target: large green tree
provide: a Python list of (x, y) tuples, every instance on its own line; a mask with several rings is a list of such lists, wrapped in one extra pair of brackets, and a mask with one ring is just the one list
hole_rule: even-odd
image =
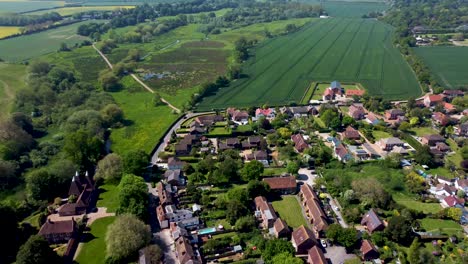
[(115, 183), (119, 182), (123, 174), (123, 164), (122, 160), (118, 154), (112, 153), (106, 156), (101, 160), (98, 163), (97, 169), (95, 177), (97, 179), (102, 179), (107, 182)]
[(263, 173), (264, 171), (264, 167), (262, 163), (258, 161), (254, 160), (250, 162), (245, 164), (241, 171), (241, 175), (243, 180), (246, 181), (254, 180), (258, 180)]
[(16, 261), (17, 264), (48, 264), (61, 263), (60, 259), (56, 253), (50, 248), (48, 243), (42, 236), (38, 235), (33, 235), (35, 236), (30, 237), (27, 242), (23, 245), (21, 247), (17, 254)]
[(131, 150), (126, 153), (123, 157), (123, 168), (125, 173), (128, 173), (138, 175), (142, 175), (146, 169), (147, 166), (149, 162), (149, 157), (144, 151), (140, 150)]
[(119, 191), (119, 207), (116, 213), (123, 214), (132, 214), (137, 216), (142, 219), (145, 219), (147, 215), (148, 197), (148, 187), (142, 177), (130, 174), (123, 175), (123, 177), (118, 187)]
[(101, 139), (83, 130), (78, 130), (78, 131), (71, 133), (66, 136), (63, 149), (74, 163), (78, 165), (82, 169), (88, 169), (92, 168), (97, 161), (102, 152), (103, 148), (103, 143)]
[(271, 261), (272, 264), (302, 264), (304, 263), (302, 259), (300, 258), (295, 257), (289, 253), (281, 253), (279, 254), (274, 256)]
[(266, 242), (264, 250), (262, 250), (262, 257), (266, 262), (270, 262), (276, 255), (284, 253), (284, 254), (288, 254), (289, 256), (293, 256), (295, 250), (291, 243), (288, 241), (280, 239), (271, 239)]
[(45, 168), (41, 169), (35, 170), (26, 175), (26, 188), (28, 196), (32, 199), (37, 201), (42, 200), (50, 200), (60, 195), (60, 189), (59, 187), (60, 185), (58, 178), (54, 175), (50, 174)]

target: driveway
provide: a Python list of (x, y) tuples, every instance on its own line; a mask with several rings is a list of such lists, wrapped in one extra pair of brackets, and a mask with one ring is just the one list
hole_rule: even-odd
[(160, 232), (156, 233), (154, 233), (154, 239), (156, 243), (160, 246), (164, 253), (164, 263), (167, 264), (176, 264), (178, 263), (174, 248), (174, 241), (170, 233), (170, 229), (165, 229)]
[(346, 251), (344, 247), (340, 246), (333, 246), (325, 248), (325, 254), (324, 254), (326, 258), (330, 259), (331, 263), (334, 264), (339, 264), (344, 263), (345, 260), (355, 258), (356, 256), (357, 255), (345, 253), (347, 252)]
[(297, 181), (309, 184), (310, 186), (314, 186), (315, 182), (314, 182), (316, 177), (318, 177), (318, 176), (315, 172), (315, 170), (305, 169), (307, 168), (300, 168), (298, 172), (298, 177)]
[(331, 207), (335, 214), (336, 214), (339, 224), (344, 228), (348, 228), (348, 226), (344, 220), (342, 215), (341, 213), (342, 209), (340, 205), (337, 200), (333, 198), (330, 194), (326, 193), (327, 196), (330, 202)]

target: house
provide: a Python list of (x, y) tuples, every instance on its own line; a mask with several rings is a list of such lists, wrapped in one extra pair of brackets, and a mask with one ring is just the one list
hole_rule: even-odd
[(171, 170), (182, 170), (183, 168), (186, 163), (175, 157), (172, 157), (168, 158), (168, 163), (167, 161), (168, 169)]
[(71, 220), (57, 221), (53, 221), (49, 219), (42, 225), (39, 231), (39, 235), (43, 236), (50, 244), (56, 244), (65, 243), (77, 234), (78, 228), (76, 223), (73, 218)]
[(443, 102), (443, 96), (439, 94), (435, 95), (434, 94), (430, 94), (425, 96), (423, 102), (426, 107), (431, 107)]
[(303, 134), (296, 134), (291, 136), (291, 139), (294, 143), (294, 147), (297, 152), (301, 153), (310, 146), (305, 142), (305, 140), (302, 135)]
[(465, 123), (458, 125), (454, 127), (454, 131), (457, 136), (464, 137), (468, 137), (468, 122), (465, 122)]
[(77, 173), (73, 176), (71, 182), (68, 195), (73, 196), (77, 199), (74, 203), (67, 203), (61, 206), (58, 210), (59, 216), (65, 216), (80, 215), (86, 213), (89, 206), (93, 205), (96, 197), (96, 191), (93, 179), (89, 175), (87, 171), (84, 176)]
[(375, 231), (382, 231), (385, 227), (383, 223), (373, 209), (370, 209), (362, 219), (361, 221), (361, 225), (364, 225), (368, 231), (369, 233), (373, 233)]
[(450, 101), (455, 98), (458, 97), (462, 97), (464, 96), (464, 92), (460, 90), (444, 90), (443, 93), (442, 93), (445, 98)]
[(388, 120), (397, 120), (399, 117), (404, 116), (405, 116), (405, 112), (403, 110), (399, 109), (393, 109), (385, 111), (385, 118)]
[(171, 223), (170, 224), (170, 228), (171, 234), (173, 239), (176, 240), (180, 237), (185, 236), (185, 237), (188, 236), (188, 231), (184, 228), (179, 226), (177, 223), (173, 222)]
[(185, 143), (179, 143), (175, 145), (175, 155), (178, 156), (188, 156), (190, 153), (191, 149), (191, 145), (189, 145)]
[(391, 151), (393, 148), (397, 146), (402, 147), (404, 146), (404, 142), (399, 139), (395, 137), (390, 137), (392, 138), (385, 138), (378, 141), (377, 144), (378, 145), (380, 146), (382, 150), (389, 151)]
[(322, 97), (323, 101), (327, 101), (334, 100), (338, 98), (342, 97), (343, 93), (343, 89), (338, 81), (333, 81), (330, 86), (325, 90), (323, 95)]
[(271, 190), (274, 191), (278, 192), (282, 194), (291, 194), (295, 193), (297, 189), (297, 185), (296, 180), (294, 176), (284, 176), (280, 177), (277, 177), (263, 178), (263, 181), (267, 183), (269, 185)]
[(166, 214), (164, 209), (162, 205), (160, 205), (156, 207), (156, 214), (159, 224), (159, 225), (161, 229), (164, 229), (169, 227), (169, 220), (166, 216)]
[(172, 195), (165, 189), (165, 185), (161, 182), (158, 182), (157, 186), (156, 184), (156, 189), (159, 200), (159, 204), (163, 206), (169, 205), (173, 204)]
[(366, 160), (370, 158), (371, 157), (371, 153), (370, 153), (366, 150), (358, 146), (354, 146), (350, 145), (348, 148), (349, 153), (357, 160)]
[(165, 178), (167, 183), (172, 185), (175, 186), (181, 186), (185, 185), (185, 181), (183, 178), (182, 171), (180, 170), (167, 170), (164, 175)]
[(352, 104), (349, 108), (348, 113), (353, 119), (358, 120), (364, 119), (366, 113), (364, 107), (363, 108), (362, 104)]
[(308, 255), (307, 262), (309, 264), (328, 264), (328, 263), (323, 253), (322, 248), (321, 250), (318, 246), (314, 246), (308, 251)]
[(260, 162), (265, 166), (263, 167), (267, 167), (269, 166), (268, 155), (266, 151), (260, 150), (259, 151), (255, 151), (251, 154), (246, 156), (246, 159), (250, 161), (251, 160), (256, 160)]
[(462, 190), (466, 193), (468, 193), (468, 179), (459, 179), (455, 181), (455, 187), (460, 190)]
[(237, 138), (229, 138), (227, 139), (226, 140), (226, 146), (230, 149), (237, 149), (241, 147), (241, 144), (239, 139)]
[(437, 142), (438, 143), (442, 143), (445, 142), (445, 138), (437, 134), (434, 134), (430, 135), (424, 135), (421, 140), (422, 144), (431, 146), (435, 146)]
[(183, 209), (178, 209), (173, 205), (168, 205), (164, 207), (166, 217), (169, 221), (170, 222), (178, 222), (183, 220), (192, 218), (193, 216), (193, 214), (191, 210)]
[(309, 184), (303, 184), (300, 189), (300, 192), (299, 196), (301, 201), (301, 205), (303, 206), (307, 219), (312, 225), (315, 233), (318, 238), (325, 232), (328, 227), (328, 223), (326, 214), (325, 214), (320, 205), (320, 201), (318, 197)]
[(348, 89), (345, 91), (345, 95), (347, 98), (351, 98), (355, 96), (361, 97), (365, 94), (365, 90), (352, 89)]
[(456, 108), (453, 104), (445, 102), (444, 102), (443, 106), (446, 113), (451, 113), (456, 112), (457, 109)]
[(449, 116), (448, 116), (443, 113), (439, 112), (436, 112), (432, 114), (432, 119), (434, 123), (440, 126), (445, 126), (449, 124), (450, 123), (450, 119)]
[(452, 179), (447, 178), (442, 176), (437, 176), (437, 179), (439, 183), (447, 184), (448, 185), (452, 185), (454, 184), (454, 180)]
[(365, 121), (370, 124), (372, 125), (376, 125), (382, 122), (382, 120), (377, 117), (374, 113), (371, 112), (367, 114)]
[(342, 162), (346, 162), (352, 159), (352, 157), (344, 145), (345, 144), (339, 144), (339, 145), (335, 147), (334, 153), (337, 159)]
[(182, 236), (175, 240), (175, 250), (176, 256), (179, 261), (180, 264), (200, 264), (202, 263), (199, 256), (195, 254), (194, 250), (189, 242), (186, 238)]
[(204, 116), (199, 116), (195, 118), (195, 122), (199, 123), (201, 126), (205, 127), (209, 127), (213, 126), (216, 122), (220, 122), (224, 121), (224, 117), (220, 115), (202, 115)]
[(290, 237), (288, 236), (292, 233), (291, 232), (288, 226), (285, 221), (278, 217), (274, 223), (272, 230), (273, 235), (277, 238)]
[(362, 255), (362, 259), (366, 261), (368, 261), (379, 258), (379, 254), (375, 247), (374, 246), (369, 240), (366, 239), (362, 241), (360, 249)]
[(296, 251), (297, 254), (307, 254), (307, 253), (313, 246), (317, 246), (318, 245), (317, 240), (313, 232), (308, 228), (303, 225), (293, 231), (292, 234), (291, 242)]
[(455, 195), (445, 197), (442, 201), (442, 205), (445, 207), (454, 207), (458, 205), (463, 206), (465, 202), (465, 200), (461, 198), (456, 197)]
[(445, 153), (451, 150), (449, 146), (443, 142), (438, 142), (437, 144), (436, 142), (435, 148), (439, 151)]
[(242, 142), (242, 148), (245, 149), (257, 148), (260, 146), (261, 142), (264, 139), (260, 136), (251, 136), (247, 138), (247, 140)]
[(299, 106), (295, 107), (290, 107), (289, 109), (293, 117), (297, 118), (302, 117), (306, 117), (310, 114), (312, 114), (314, 113), (314, 109), (317, 110), (313, 107)]
[(348, 126), (342, 134), (342, 139), (355, 140), (360, 140), (360, 136), (359, 131), (350, 126)]
[(438, 196), (442, 196), (444, 197), (457, 194), (456, 193), (457, 189), (455, 186), (451, 186), (444, 183), (440, 183), (433, 187), (431, 188), (430, 192)]
[(263, 229), (267, 229), (272, 228), (274, 224), (277, 219), (277, 216), (275, 211), (271, 205), (267, 201), (265, 197), (261, 196), (257, 196), (254, 200), (255, 206), (255, 210), (256, 210), (255, 214), (260, 221), (263, 228)]
[(276, 113), (275, 109), (271, 108), (264, 109), (260, 108), (257, 108), (255, 112), (255, 116), (257, 120), (262, 117), (263, 117), (269, 120), (274, 119), (276, 115)]
[(190, 126), (189, 133), (192, 135), (201, 135), (205, 133), (206, 133), (206, 128), (200, 126), (200, 124), (196, 122), (192, 122), (192, 124)]
[(229, 108), (228, 107), (227, 112), (233, 122), (239, 125), (244, 125), (248, 123), (249, 116), (248, 112), (245, 111), (241, 111), (234, 108)]

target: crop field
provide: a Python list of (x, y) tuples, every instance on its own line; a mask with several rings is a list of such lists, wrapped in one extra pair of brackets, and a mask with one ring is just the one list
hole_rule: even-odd
[(65, 43), (70, 46), (80, 43), (87, 38), (76, 34), (76, 30), (81, 24), (90, 23), (89, 21), (81, 22), (33, 34), (21, 36), (9, 39), (0, 40), (0, 58), (6, 61), (17, 62), (25, 60), (56, 51), (59, 49), (61, 43)]
[(323, 3), (323, 7), (329, 16), (336, 17), (355, 17), (359, 18), (371, 12), (381, 12), (389, 8), (389, 6), (382, 2), (366, 2), (344, 1), (328, 1)]
[(468, 47), (425, 47), (413, 48), (417, 55), (421, 57), (440, 83), (444, 86), (451, 88), (456, 88), (462, 86), (468, 86), (468, 75), (467, 71), (468, 67)]
[(391, 41), (392, 28), (380, 22), (373, 20), (339, 18), (316, 20), (295, 33), (265, 41), (256, 48), (253, 56), (244, 64), (243, 71), (248, 77), (235, 82), (229, 87), (221, 89), (217, 94), (206, 98), (198, 105), (198, 110), (220, 109), (229, 106), (245, 107), (264, 104), (275, 105), (287, 104), (300, 101), (312, 81), (329, 82), (336, 80), (343, 82), (357, 82), (362, 84), (370, 95), (381, 96), (387, 99), (397, 99), (421, 95), (421, 89), (411, 69), (397, 49), (392, 46)]
[(0, 13), (10, 13), (27, 12), (36, 10), (41, 9), (46, 9), (63, 6), (66, 3), (62, 1), (0, 1)]
[(51, 10), (44, 10), (28, 13), (28, 15), (39, 15), (52, 12), (56, 12), (60, 14), (62, 16), (70, 16), (74, 14), (79, 13), (93, 11), (111, 11), (125, 9), (131, 9), (135, 7), (135, 6), (130, 5), (120, 6), (116, 6), (109, 5), (105, 6), (90, 6), (72, 7), (68, 7), (58, 8)]
[(20, 33), (20, 27), (6, 26), (0, 26), (0, 39), (10, 36)]

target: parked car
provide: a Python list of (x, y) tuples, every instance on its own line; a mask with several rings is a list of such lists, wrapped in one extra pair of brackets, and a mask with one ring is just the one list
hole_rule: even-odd
[(321, 239), (320, 241), (323, 248), (326, 248), (327, 247), (327, 243), (326, 243), (325, 239)]

